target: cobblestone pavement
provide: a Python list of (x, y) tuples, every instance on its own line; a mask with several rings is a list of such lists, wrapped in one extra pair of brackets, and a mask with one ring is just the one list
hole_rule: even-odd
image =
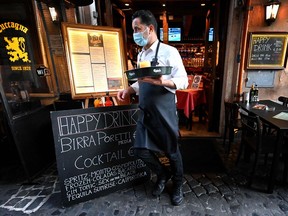
[(222, 159), (225, 163), (226, 171), (218, 173), (185, 173), (184, 190), (185, 199), (183, 205), (175, 207), (171, 205), (169, 194), (171, 190), (172, 183), (169, 181), (165, 190), (160, 197), (154, 198), (151, 194), (151, 189), (155, 180), (154, 176), (146, 183), (123, 190), (98, 198), (64, 208), (61, 202), (61, 196), (56, 169), (56, 165), (47, 170), (43, 175), (35, 180), (33, 185), (27, 185), (19, 183), (8, 183), (0, 185), (0, 216), (32, 215), (39, 216), (56, 215), (81, 216), (109, 216), (113, 215), (126, 216), (164, 216), (168, 215), (175, 216), (228, 215), (249, 215), (253, 216), (272, 215), (288, 215), (288, 188), (278, 183), (273, 193), (269, 194), (250, 189), (245, 186), (246, 178), (244, 172), (247, 167), (241, 165), (235, 169), (233, 155), (236, 151), (232, 149), (232, 153), (228, 156), (220, 152)]

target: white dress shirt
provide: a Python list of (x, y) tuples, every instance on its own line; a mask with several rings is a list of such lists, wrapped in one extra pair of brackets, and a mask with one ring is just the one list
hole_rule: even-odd
[[(175, 47), (162, 43), (160, 43), (158, 54), (157, 59), (158, 57), (158, 63), (160, 63), (156, 66), (172, 66), (172, 71), (170, 75), (163, 75), (163, 78), (166, 79), (173, 81), (176, 87), (176, 89), (172, 89), (167, 87), (164, 87), (171, 92), (175, 94), (176, 90), (177, 89), (186, 89), (188, 85), (188, 80), (187, 73), (183, 64), (182, 59), (178, 51)], [(158, 40), (154, 42), (150, 48), (146, 50), (143, 48), (141, 52), (138, 54), (137, 59), (138, 64), (142, 61), (149, 61), (151, 62), (154, 57), (155, 57)], [(139, 86), (138, 82), (134, 82), (131, 86), (138, 95), (139, 92)]]

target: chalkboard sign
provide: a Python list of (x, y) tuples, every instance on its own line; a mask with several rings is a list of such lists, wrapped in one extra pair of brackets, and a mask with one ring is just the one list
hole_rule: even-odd
[(129, 106), (119, 106), (68, 110), (51, 112), (51, 116), (56, 154), (57, 166), (62, 197), (64, 206), (67, 206), (92, 199), (92, 198), (99, 197), (124, 188), (147, 181), (150, 176), (149, 170), (142, 160), (138, 159), (133, 156), (132, 143), (134, 142), (138, 112), (137, 104)]
[(247, 63), (247, 69), (284, 69), (287, 59), (286, 50), (287, 52), (287, 45), (288, 33), (276, 33), (273, 32), (269, 33), (250, 33), (249, 48), (249, 53)]

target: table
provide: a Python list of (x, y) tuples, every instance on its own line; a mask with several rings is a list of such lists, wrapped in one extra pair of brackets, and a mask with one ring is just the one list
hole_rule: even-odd
[(257, 109), (253, 109), (253, 107), (257, 104), (261, 104), (265, 105), (269, 107), (275, 107), (275, 111), (279, 111), (283, 110), (284, 111), (288, 110), (288, 108), (280, 104), (270, 100), (261, 100), (257, 102), (252, 102), (248, 103), (246, 102), (242, 102), (238, 103), (243, 109), (250, 112), (251, 111), (257, 111)]
[[(286, 132), (288, 132), (288, 121), (274, 118), (273, 117), (278, 114), (282, 112), (287, 112), (288, 114), (288, 108), (272, 101), (268, 100), (262, 100), (262, 101), (250, 103), (243, 103), (245, 102), (238, 103), (241, 108), (251, 114), (258, 115), (261, 120), (266, 123), (270, 125), (277, 130), (277, 140), (274, 151), (273, 158), (272, 167), (270, 173), (270, 177), (268, 187), (268, 192), (272, 194), (274, 187), (274, 177), (276, 173), (278, 166), (279, 159), (280, 153), (280, 147), (282, 140), (283, 142), (283, 137)], [(253, 108), (257, 103), (266, 105), (269, 107), (275, 107), (275, 111), (270, 111), (258, 109)]]
[[(184, 90), (176, 90), (177, 102), (177, 109), (182, 110), (183, 110), (186, 117), (187, 118), (189, 119), (189, 130), (193, 129), (192, 128), (192, 114), (196, 107), (206, 104), (206, 97), (204, 89), (186, 89)], [(202, 111), (203, 111), (201, 108), (199, 115), (199, 119), (201, 119)]]

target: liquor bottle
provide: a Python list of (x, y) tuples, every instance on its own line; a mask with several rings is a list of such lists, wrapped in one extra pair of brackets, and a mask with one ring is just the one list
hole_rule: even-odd
[(249, 96), (249, 102), (254, 102), (255, 98), (254, 99), (255, 91), (255, 83), (253, 83), (250, 89)]
[(109, 106), (113, 106), (113, 103), (110, 99), (110, 97), (106, 97), (106, 100), (104, 106), (105, 104), (105, 107)]
[(259, 93), (258, 87), (255, 83), (254, 97), (255, 101), (254, 99), (255, 102), (259, 101), (258, 93)]
[(94, 107), (103, 107), (103, 103), (101, 99), (102, 98), (98, 98), (94, 100)]

